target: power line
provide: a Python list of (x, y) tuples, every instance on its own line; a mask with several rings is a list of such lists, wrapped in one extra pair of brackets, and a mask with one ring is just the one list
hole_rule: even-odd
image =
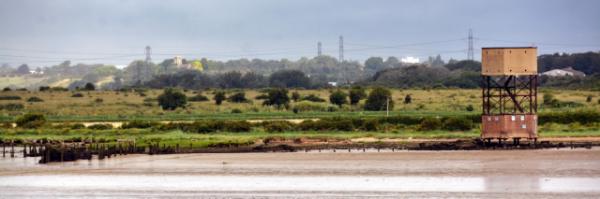
[(344, 58), (344, 48), (343, 37), (341, 34), (339, 37), (339, 62), (343, 62)]
[(467, 59), (469, 60), (473, 60), (474, 58), (473, 40), (473, 34), (471, 29), (469, 29), (468, 38), (468, 48)]

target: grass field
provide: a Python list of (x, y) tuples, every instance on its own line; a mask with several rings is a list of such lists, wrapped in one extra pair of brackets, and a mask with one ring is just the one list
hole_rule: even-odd
[[(211, 100), (203, 102), (189, 102), (186, 108), (169, 111), (162, 110), (155, 99), (163, 90), (149, 90), (142, 93), (136, 92), (102, 91), (47, 91), (43, 92), (27, 91), (13, 91), (1, 92), (0, 96), (20, 96), (21, 100), (0, 100), (0, 104), (19, 103), (24, 105), (23, 110), (0, 110), (0, 121), (8, 122), (25, 113), (42, 113), (52, 122), (81, 122), (92, 121), (101, 122), (138, 120), (147, 121), (188, 121), (208, 119), (213, 120), (247, 120), (321, 118), (332, 117), (380, 118), (386, 115), (386, 111), (363, 111), (360, 107), (364, 104), (364, 100), (357, 106), (345, 105), (335, 111), (311, 111), (294, 113), (289, 109), (279, 109), (262, 105), (262, 101), (254, 99), (260, 92), (256, 90), (245, 90), (246, 97), (252, 101), (248, 103), (235, 103), (225, 102), (218, 107), (212, 100), (212, 90), (201, 92)], [(57, 141), (74, 140), (100, 140), (110, 143), (120, 140), (133, 140), (142, 145), (155, 142), (171, 145), (178, 144), (197, 147), (204, 147), (230, 143), (246, 144), (269, 138), (302, 139), (345, 140), (368, 137), (374, 138), (427, 139), (462, 138), (475, 138), (479, 136), (479, 125), (475, 124), (471, 131), (447, 131), (443, 130), (419, 131), (417, 126), (394, 126), (390, 129), (373, 131), (289, 131), (270, 133), (259, 127), (243, 133), (224, 132), (202, 133), (185, 132), (178, 130), (159, 130), (155, 128), (141, 129), (123, 129), (117, 128), (106, 130), (57, 128), (47, 126), (38, 129), (0, 128), (0, 140), (34, 140), (45, 139)], [(480, 90), (459, 89), (405, 90), (393, 89), (393, 99), (396, 105), (389, 115), (420, 116), (448, 116), (475, 115), (481, 112)], [(551, 108), (540, 106), (539, 113), (581, 110), (600, 110), (597, 100), (600, 96), (599, 92), (566, 90), (543, 90), (538, 98), (541, 104), (543, 93), (552, 93), (556, 99), (583, 104), (576, 108)], [(583, 125), (578, 123), (568, 124), (547, 123), (539, 126), (540, 137), (600, 137), (600, 124), (596, 123)], [(329, 96), (330, 90), (291, 90), (290, 93), (296, 91), (303, 95), (316, 94), (327, 101)], [(408, 104), (401, 103), (407, 94), (412, 95), (412, 103)], [(26, 102), (31, 97), (41, 98), (43, 102)], [(186, 96), (194, 96), (198, 91), (185, 91)], [(81, 93), (84, 97), (71, 97), (76, 93)], [(474, 111), (466, 111), (469, 105), (474, 107)], [(230, 113), (235, 109), (239, 109), (243, 113)], [(327, 102), (322, 102), (321, 106), (332, 106)], [(591, 103), (587, 101), (588, 96), (592, 97)], [(294, 106), (297, 102), (292, 102), (290, 106)], [(227, 93), (237, 92), (232, 90)]]
[[(345, 105), (337, 111), (333, 112), (321, 111), (293, 113), (291, 110), (279, 109), (262, 105), (262, 101), (253, 99), (260, 94), (257, 90), (245, 90), (246, 97), (252, 101), (248, 103), (235, 103), (225, 102), (219, 106), (214, 104), (211, 91), (205, 91), (201, 93), (208, 97), (211, 101), (199, 102), (190, 102), (186, 108), (173, 111), (165, 111), (161, 109), (155, 99), (163, 91), (159, 90), (150, 90), (142, 93), (110, 91), (52, 92), (17, 91), (1, 92), (0, 96), (21, 96), (22, 100), (0, 100), (0, 104), (13, 103), (21, 103), (26, 107), (22, 110), (12, 111), (0, 110), (0, 121), (12, 121), (15, 116), (30, 112), (42, 113), (52, 121), (115, 121), (138, 120), (153, 120), (170, 121), (208, 119), (259, 119), (282, 118), (314, 118), (340, 115), (361, 117), (376, 116), (384, 116), (385, 112), (369, 112), (360, 110), (364, 100), (357, 106)], [(392, 93), (395, 106), (390, 115), (440, 116), (473, 114), (481, 112), (480, 90), (474, 89), (445, 89), (423, 90), (402, 90), (394, 89)], [(540, 104), (543, 93), (552, 93), (558, 100), (576, 102), (585, 105), (578, 108), (567, 108), (553, 109), (540, 106), (539, 112), (549, 112), (581, 109), (582, 110), (600, 110), (600, 105), (596, 102), (600, 97), (600, 93), (591, 91), (555, 90), (543, 90), (539, 97)], [(330, 90), (296, 90), (302, 95), (314, 94), (328, 101)], [(408, 93), (412, 96), (412, 103), (408, 104), (402, 103), (404, 98)], [(40, 97), (44, 102), (26, 102), (29, 97)], [(465, 109), (468, 105), (475, 107), (471, 113)], [(198, 91), (187, 91), (185, 95), (192, 96)], [(243, 113), (231, 114), (233, 109), (239, 109)], [(84, 97), (70, 97), (75, 93), (81, 93)], [(592, 96), (592, 102), (586, 102), (587, 96)], [(328, 102), (322, 102), (322, 106), (329, 106)], [(296, 103), (292, 102), (291, 107)]]

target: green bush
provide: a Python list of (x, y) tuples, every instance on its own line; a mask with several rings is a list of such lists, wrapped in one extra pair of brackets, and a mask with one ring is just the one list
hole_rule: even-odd
[(40, 114), (36, 114), (28, 113), (17, 118), (15, 122), (17, 125), (17, 127), (26, 128), (38, 128), (42, 126), (46, 123), (46, 119), (44, 115)]
[(0, 96), (0, 100), (20, 100), (23, 99), (19, 96)]
[(15, 111), (24, 109), (24, 105), (19, 103), (9, 103), (7, 104), (0, 104), (0, 110)]
[(27, 102), (43, 102), (44, 100), (38, 97), (34, 97), (36, 96), (32, 97), (31, 97), (27, 99)]
[(266, 90), (266, 92), (267, 98), (263, 101), (263, 105), (268, 106), (277, 106), (275, 107), (280, 108), (284, 107), (287, 108), (288, 104), (290, 100), (288, 94), (288, 90), (284, 88), (272, 88), (274, 89), (270, 89)]
[(231, 113), (236, 114), (244, 113), (241, 111), (243, 110), (237, 109), (239, 108), (235, 108), (231, 110)]
[(383, 124), (404, 125), (417, 125), (421, 124), (422, 119), (421, 117), (407, 116), (403, 116), (397, 115), (399, 116), (381, 117), (379, 118), (379, 122)]
[(226, 121), (224, 125), (225, 125), (225, 130), (229, 132), (249, 132), (252, 128), (252, 124), (246, 121)]
[(361, 127), (361, 130), (370, 131), (377, 131), (379, 128), (379, 120), (375, 119), (368, 119), (364, 121)]
[(351, 105), (355, 105), (359, 103), (359, 101), (363, 99), (367, 96), (364, 88), (360, 87), (353, 87), (349, 92), (350, 103)]
[(339, 107), (343, 106), (342, 105), (347, 103), (347, 98), (348, 98), (347, 94), (343, 92), (340, 90), (336, 90), (330, 94), (330, 98), (329, 99), (331, 104), (334, 104), (338, 106)]
[(318, 96), (314, 94), (310, 94), (310, 95), (305, 96), (301, 98), (301, 101), (305, 101), (318, 102), (325, 102), (326, 100), (321, 98)]
[(5, 92), (11, 91), (13, 90), (9, 87), (5, 87), (5, 89), (4, 87), (2, 91)]
[(106, 130), (111, 129), (113, 128), (112, 124), (94, 124), (92, 125), (91, 125), (87, 127), (88, 129), (99, 130)]
[(444, 120), (442, 125), (442, 129), (452, 131), (466, 131), (471, 130), (473, 126), (473, 122), (470, 120), (466, 118), (458, 117), (451, 117)]
[(473, 106), (469, 104), (466, 108), (466, 111), (470, 112), (474, 111), (474, 107)]
[(291, 98), (294, 102), (298, 102), (299, 101), (301, 97), (299, 93), (297, 91), (293, 91), (295, 92), (292, 92), (292, 96)]
[(223, 100), (226, 100), (226, 96), (224, 91), (215, 91), (213, 99), (215, 100), (215, 104), (217, 105), (221, 105)]
[(205, 96), (200, 93), (199, 93), (194, 96), (188, 98), (188, 101), (193, 102), (198, 102), (209, 101), (209, 98)]
[(265, 121), (261, 123), (265, 131), (270, 132), (280, 132), (289, 131), (293, 130), (295, 126), (291, 123), (287, 121)]
[(540, 124), (549, 123), (568, 124), (577, 122), (581, 124), (585, 124), (598, 123), (600, 122), (600, 112), (596, 111), (574, 111), (572, 112), (556, 112), (542, 113), (538, 114), (538, 120)]
[(248, 102), (248, 101), (245, 96), (245, 93), (243, 92), (238, 92), (231, 95), (227, 98), (228, 103), (229, 102), (238, 103), (244, 103)]
[(187, 96), (180, 91), (173, 88), (166, 88), (161, 95), (158, 96), (158, 103), (162, 108), (164, 110), (174, 110), (178, 108), (179, 107), (184, 108), (187, 103)]
[(70, 97), (83, 97), (85, 96), (81, 93), (75, 93)]
[(302, 102), (298, 102), (293, 105), (293, 110), (295, 110), (298, 112), (323, 112), (328, 111), (328, 109), (329, 105), (322, 103), (313, 102), (307, 101), (300, 101)]
[(431, 117), (425, 117), (427, 118), (423, 118), (419, 126), (419, 130), (424, 131), (437, 130), (441, 128), (442, 127), (442, 123), (440, 119)]
[(158, 125), (158, 122), (147, 121), (143, 121), (135, 120), (136, 121), (132, 121), (124, 123), (121, 127), (121, 128), (125, 129), (136, 128), (141, 129), (150, 128)]
[(394, 101), (392, 99), (391, 91), (385, 88), (380, 87), (376, 87), (370, 92), (368, 97), (365, 103), (365, 110), (374, 111), (379, 111), (386, 110), (388, 107), (389, 104), (389, 110), (393, 110), (394, 105)]

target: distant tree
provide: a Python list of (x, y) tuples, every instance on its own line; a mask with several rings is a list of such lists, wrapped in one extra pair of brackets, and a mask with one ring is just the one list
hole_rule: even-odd
[(301, 98), (301, 101), (305, 101), (318, 102), (325, 102), (326, 100), (321, 98), (318, 96), (314, 94), (310, 94)]
[(270, 75), (269, 82), (270, 86), (274, 87), (295, 88), (310, 88), (310, 80), (302, 71), (296, 70), (281, 70), (274, 73)]
[(95, 87), (93, 83), (88, 82), (88, 83), (85, 84), (84, 89), (84, 90), (91, 91), (95, 90)]
[(226, 98), (226, 95), (224, 91), (215, 91), (213, 99), (215, 100), (215, 104), (217, 105), (221, 105), (223, 100), (227, 99)]
[(404, 104), (410, 104), (412, 102), (412, 98), (410, 94), (407, 94), (404, 99)]
[(243, 88), (263, 88), (267, 86), (268, 85), (268, 81), (267, 80), (263, 75), (253, 72), (248, 72), (242, 76), (241, 82), (243, 82)]
[(158, 96), (158, 102), (160, 106), (161, 106), (163, 110), (174, 110), (179, 107), (180, 107), (184, 108), (187, 103), (187, 98), (185, 94), (180, 91), (173, 88), (166, 88), (161, 95)]
[(469, 60), (463, 60), (461, 61), (454, 62), (450, 62), (447, 64), (443, 66), (446, 67), (446, 68), (453, 71), (454, 70), (473, 71), (477, 72), (481, 71), (481, 63), (477, 61)]
[(384, 63), (384, 67), (387, 68), (391, 68), (396, 67), (401, 65), (401, 62), (398, 60), (399, 59), (393, 56), (389, 56), (391, 57), (388, 57)]
[(290, 100), (288, 96), (288, 90), (284, 88), (273, 88), (267, 90), (265, 102), (264, 100), (263, 105), (272, 106), (277, 106), (275, 107), (280, 108), (283, 106), (287, 106)]
[(354, 105), (359, 103), (359, 101), (363, 99), (367, 96), (364, 88), (360, 87), (353, 87), (349, 92), (350, 104)]
[(330, 98), (329, 99), (331, 104), (339, 105), (337, 106), (339, 107), (343, 106), (342, 105), (347, 103), (347, 97), (348, 97), (346, 93), (340, 90), (336, 90), (330, 94)]
[(240, 72), (236, 71), (230, 71), (219, 75), (218, 79), (219, 83), (219, 87), (224, 88), (243, 88), (244, 86), (244, 82), (242, 82), (242, 75)]
[(23, 64), (21, 65), (17, 68), (16, 73), (19, 75), (25, 75), (30, 73), (30, 70), (28, 65), (27, 64)]
[(377, 111), (386, 110), (389, 101), (389, 110), (393, 110), (394, 101), (392, 100), (392, 96), (390, 90), (387, 89), (382, 87), (376, 87), (370, 92), (368, 97), (365, 103), (365, 110), (373, 111)]
[(299, 101), (301, 97), (299, 93), (297, 91), (293, 91), (295, 92), (292, 92), (292, 97), (291, 97), (294, 102), (298, 102)]
[(364, 65), (366, 70), (371, 72), (375, 72), (384, 69), (385, 66), (382, 58), (380, 57), (371, 57), (366, 60)]

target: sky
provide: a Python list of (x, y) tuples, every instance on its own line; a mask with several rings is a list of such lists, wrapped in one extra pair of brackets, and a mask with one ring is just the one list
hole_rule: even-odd
[(317, 55), (317, 42), (321, 41), (323, 54), (338, 57), (340, 34), (344, 39), (344, 60), (362, 61), (372, 56), (414, 57), (423, 60), (430, 56), (441, 55), (443, 59), (467, 59), (468, 33), (472, 28), (475, 59), (480, 59), (480, 47), (501, 46), (538, 46), (540, 54), (559, 52), (572, 52), (600, 51), (600, 0), (504, 0), (500, 1), (468, 0), (231, 0), (171, 0), (1, 0), (0, 5), (0, 63), (7, 63), (13, 66), (27, 63), (31, 66), (50, 66), (69, 59), (73, 63), (98, 63), (125, 65), (134, 60), (145, 59), (144, 48), (150, 45), (152, 49), (151, 59), (156, 62), (179, 55), (189, 59), (205, 58), (220, 60), (245, 58), (280, 59), (284, 58), (294, 60), (304, 57), (313, 57)]

